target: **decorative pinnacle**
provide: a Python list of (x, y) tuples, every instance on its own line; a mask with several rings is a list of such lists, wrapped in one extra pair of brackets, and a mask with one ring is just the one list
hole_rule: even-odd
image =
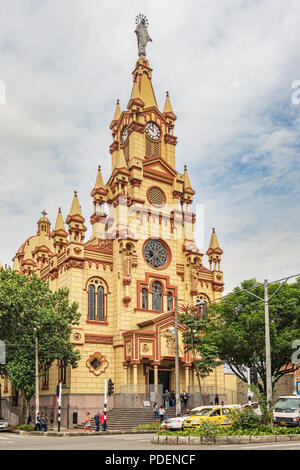
[(74, 190), (74, 196), (77, 196), (77, 192), (78, 191)]
[(46, 217), (47, 213), (45, 210), (40, 213), (45, 217)]

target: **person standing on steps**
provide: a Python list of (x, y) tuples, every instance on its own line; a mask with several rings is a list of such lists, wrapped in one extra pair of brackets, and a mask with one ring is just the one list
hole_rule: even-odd
[(153, 407), (154, 415), (154, 419), (157, 420), (159, 419), (158, 408), (158, 406), (156, 402), (155, 402)]
[(91, 413), (87, 412), (86, 417), (84, 429), (84, 431), (91, 431), (91, 425), (90, 414)]
[(159, 416), (161, 423), (164, 419), (165, 413), (165, 409), (162, 405), (159, 410)]
[(98, 410), (94, 417), (95, 422), (96, 426), (96, 432), (99, 432), (100, 422), (100, 414)]

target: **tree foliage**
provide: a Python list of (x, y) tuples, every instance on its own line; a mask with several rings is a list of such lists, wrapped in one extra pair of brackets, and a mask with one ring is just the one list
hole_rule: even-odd
[[(205, 329), (208, 339), (217, 349), (219, 358), (228, 364), (241, 380), (247, 383), (247, 367), (256, 367), (261, 379), (258, 385), (260, 392), (266, 395), (265, 309), (264, 302), (245, 291), (250, 291), (259, 297), (264, 298), (264, 286), (258, 283), (254, 279), (242, 282), (241, 287), (236, 287), (233, 292), (225, 297), (219, 302), (211, 303)], [(293, 283), (283, 285), (270, 300), (269, 306), (271, 355), (272, 387), (284, 375), (298, 369), (300, 365), (292, 364), (291, 358), (294, 351), (292, 345), (295, 340), (300, 339), (300, 279)], [(269, 298), (280, 287), (280, 283), (269, 284)], [(199, 331), (203, 326), (199, 325)]]
[(0, 366), (1, 375), (7, 373), (10, 381), (28, 402), (35, 392), (35, 340), (37, 335), (38, 340), (39, 374), (42, 375), (49, 366), (57, 359), (64, 361), (65, 365), (77, 366), (77, 362), (80, 358), (79, 350), (75, 350), (69, 340), (73, 325), (78, 325), (80, 316), (77, 303), (69, 304), (69, 289), (63, 288), (55, 292), (51, 291), (48, 284), (35, 275), (29, 276), (20, 275), (11, 270), (1, 269), (0, 274), (0, 339), (6, 343), (6, 364)]

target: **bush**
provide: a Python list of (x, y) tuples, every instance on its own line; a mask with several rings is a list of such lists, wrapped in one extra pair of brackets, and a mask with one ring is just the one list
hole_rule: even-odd
[(232, 428), (233, 430), (244, 429), (242, 430), (249, 429), (256, 429), (260, 424), (260, 417), (250, 408), (245, 408), (241, 410), (234, 410), (231, 414), (232, 424)]
[(220, 431), (221, 426), (214, 422), (204, 421), (201, 425), (199, 429), (199, 432), (201, 436), (205, 437), (209, 437), (214, 438)]
[(13, 426), (13, 429), (19, 430), (32, 431), (35, 429), (35, 426), (31, 425), (17, 425)]
[(159, 421), (157, 422), (156, 422), (145, 424), (141, 424), (134, 428), (132, 429), (135, 430), (157, 430), (161, 429), (161, 422)]

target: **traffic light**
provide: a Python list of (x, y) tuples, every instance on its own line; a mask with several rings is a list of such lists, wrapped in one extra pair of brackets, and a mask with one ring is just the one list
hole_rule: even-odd
[(258, 377), (256, 368), (252, 367), (250, 369), (250, 384), (253, 385), (257, 385), (258, 381)]
[(108, 395), (111, 396), (114, 392), (114, 384), (111, 379), (109, 379), (108, 384)]

